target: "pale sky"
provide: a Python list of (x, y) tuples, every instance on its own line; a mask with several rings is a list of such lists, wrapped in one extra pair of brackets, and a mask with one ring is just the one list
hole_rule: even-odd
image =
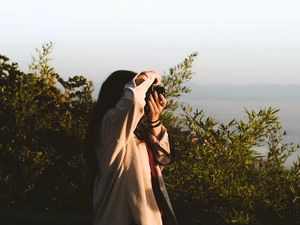
[(77, 75), (84, 75), (97, 82), (102, 81), (108, 74), (118, 69), (128, 69), (137, 71), (152, 69), (162, 74), (189, 54), (197, 50), (198, 55), (193, 68), (195, 73), (192, 82), (200, 84), (300, 84), (300, 0), (180, 0), (93, 0), (78, 1), (74, 0), (0, 0), (0, 53), (8, 56), (11, 60), (19, 63), (21, 69), (26, 70), (36, 47), (40, 47), (43, 43), (51, 41), (55, 44), (51, 63), (55, 68), (57, 72), (65, 77)]

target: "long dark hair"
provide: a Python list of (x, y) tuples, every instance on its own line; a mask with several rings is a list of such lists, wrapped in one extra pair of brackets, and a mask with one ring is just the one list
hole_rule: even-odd
[(122, 91), (125, 84), (132, 80), (137, 73), (131, 71), (123, 70), (119, 70), (112, 73), (103, 83), (100, 90), (97, 101), (94, 107), (91, 112), (86, 134), (85, 141), (85, 150), (87, 158), (87, 162), (91, 172), (92, 180), (99, 170), (99, 169), (96, 157), (95, 148), (97, 146), (100, 144), (100, 140), (102, 119), (106, 112), (115, 106), (117, 102), (121, 99), (122, 95)]

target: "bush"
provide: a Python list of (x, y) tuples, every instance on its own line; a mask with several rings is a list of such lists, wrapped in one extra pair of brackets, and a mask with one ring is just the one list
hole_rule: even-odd
[[(165, 169), (166, 181), (175, 210), (181, 224), (219, 224), (273, 224), (300, 224), (300, 163), (299, 158), (291, 168), (287, 169), (284, 165), (289, 156), (300, 147), (292, 143), (283, 143), (283, 137), (287, 132), (282, 132), (277, 114), (278, 110), (271, 108), (263, 109), (258, 112), (245, 110), (249, 120), (245, 121), (233, 120), (226, 124), (216, 122), (213, 118), (205, 116), (204, 111), (194, 110), (189, 106), (182, 106), (183, 112), (182, 116), (175, 116), (171, 112), (172, 118), (166, 112), (165, 122), (174, 141), (179, 156), (177, 162)], [(189, 70), (191, 65), (184, 67), (180, 64), (176, 68), (184, 68), (175, 80), (182, 85), (184, 76), (179, 75)], [(170, 89), (176, 87), (167, 76), (165, 85)], [(264, 148), (268, 151), (266, 157), (257, 152), (258, 147)], [(172, 111), (177, 109), (176, 105), (168, 109)], [(172, 76), (173, 68), (168, 76)], [(190, 58), (184, 61), (185, 65)], [(188, 90), (183, 88), (180, 90)]]
[(0, 110), (1, 119), (0, 172), (0, 183), (1, 193), (0, 197), (1, 207), (16, 208), (27, 208), (39, 210), (55, 209), (60, 210), (80, 210), (85, 209), (77, 201), (83, 202), (87, 206), (86, 193), (88, 189), (86, 176), (87, 172), (83, 151), (83, 140), (87, 123), (87, 116), (93, 104), (91, 93), (93, 89), (92, 83), (82, 76), (75, 76), (66, 81), (57, 74), (48, 64), (52, 43), (44, 45), (42, 50), (38, 50), (38, 55), (30, 66), (30, 73), (24, 73), (18, 70), (16, 63), (11, 63), (7, 57), (0, 56), (1, 105)]

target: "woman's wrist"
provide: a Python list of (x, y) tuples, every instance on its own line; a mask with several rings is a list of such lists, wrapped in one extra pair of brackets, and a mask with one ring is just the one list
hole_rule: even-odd
[(154, 120), (149, 120), (148, 123), (150, 124), (154, 124), (160, 121), (159, 117), (158, 119)]
[(159, 117), (155, 117), (154, 119), (153, 117), (150, 119), (148, 119), (148, 127), (150, 128), (150, 132), (153, 133), (151, 134), (158, 138), (160, 138), (161, 132), (161, 122)]
[(149, 123), (149, 127), (151, 128), (155, 128), (161, 125), (161, 122), (159, 120), (154, 123)]
[(162, 135), (162, 125), (160, 121), (158, 125), (157, 123), (157, 126), (150, 127), (150, 133), (158, 139), (160, 139)]
[(160, 114), (158, 113), (152, 114), (154, 113), (149, 113), (147, 116), (148, 123), (151, 123), (156, 121), (160, 119)]
[(149, 119), (151, 118), (148, 119), (148, 124), (150, 128), (154, 128), (159, 126), (161, 124), (160, 119), (159, 117), (157, 117), (153, 118)]

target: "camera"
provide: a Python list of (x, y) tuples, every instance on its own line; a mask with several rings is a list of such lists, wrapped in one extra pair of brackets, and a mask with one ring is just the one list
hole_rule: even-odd
[(162, 86), (155, 86), (154, 88), (153, 83), (150, 88), (147, 90), (145, 99), (146, 103), (145, 108), (144, 106), (144, 111), (147, 115), (150, 111), (149, 104), (149, 99), (150, 95), (154, 93), (155, 92), (157, 92), (158, 96), (160, 94), (165, 95), (165, 88)]

